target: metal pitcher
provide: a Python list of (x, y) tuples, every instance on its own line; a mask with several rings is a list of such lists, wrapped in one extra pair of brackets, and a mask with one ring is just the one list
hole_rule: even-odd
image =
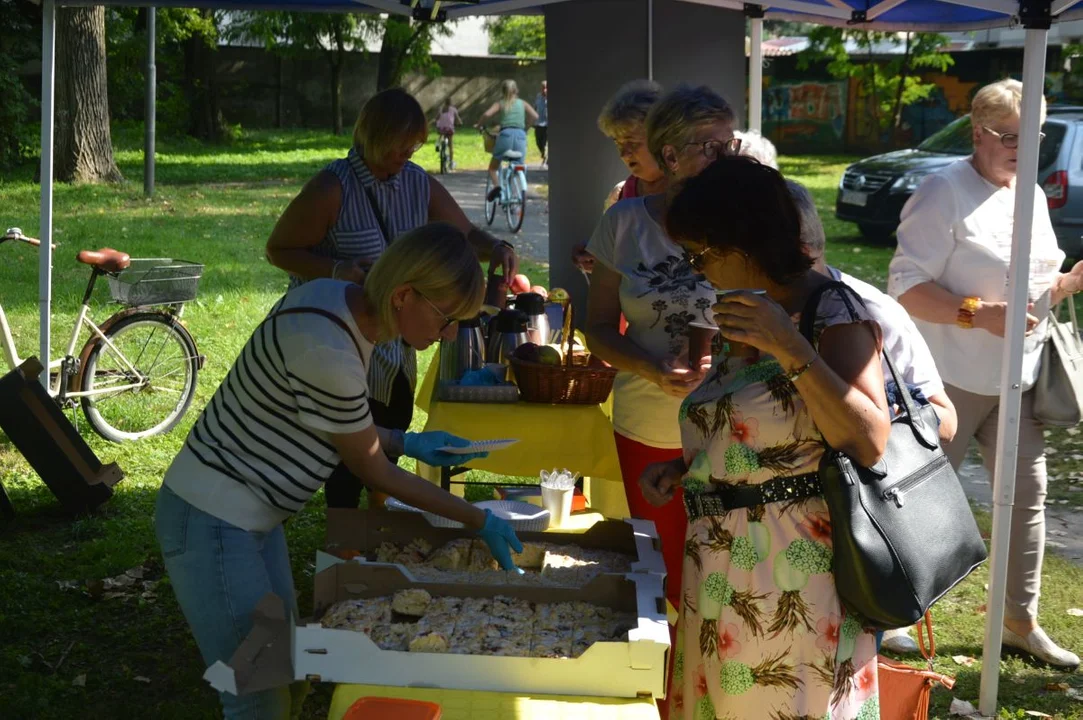
[(486, 358), (489, 363), (509, 364), (509, 359), (517, 348), (528, 341), (527, 332), (527, 318), (516, 310), (503, 310), (490, 321)]
[(517, 295), (515, 301), (515, 309), (525, 316), (527, 320), (527, 340), (541, 346), (550, 344), (550, 329), (549, 320), (546, 314), (544, 298), (539, 294), (530, 292)]
[(479, 319), (459, 320), (455, 340), (441, 340), (439, 374), (440, 381), (458, 382), (467, 371), (481, 368), (484, 362), (484, 345)]

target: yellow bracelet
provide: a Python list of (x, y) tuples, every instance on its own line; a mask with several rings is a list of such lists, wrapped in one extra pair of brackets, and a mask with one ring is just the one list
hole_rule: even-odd
[(964, 298), (957, 312), (956, 325), (964, 329), (972, 329), (974, 326), (973, 321), (981, 302), (980, 298), (971, 296)]

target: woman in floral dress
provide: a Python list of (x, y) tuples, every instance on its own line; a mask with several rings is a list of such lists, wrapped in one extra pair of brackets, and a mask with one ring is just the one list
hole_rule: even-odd
[[(749, 158), (724, 156), (679, 189), (667, 217), (667, 232), (684, 247), (690, 261), (718, 289), (765, 289), (766, 295), (743, 290), (724, 295), (712, 309), (722, 337), (731, 344), (716, 356), (704, 382), (685, 399), (680, 412), (684, 457), (649, 467), (640, 479), (643, 495), (652, 504), (666, 504), (682, 485), (688, 515), (680, 615), (668, 699), (670, 719), (709, 720), (714, 718), (876, 720), (879, 716), (875, 640), (841, 605), (833, 582), (830, 519), (815, 473), (826, 446), (836, 447), (864, 466), (874, 464), (886, 447), (889, 424), (880, 359), (880, 327), (860, 313), (855, 317), (828, 278), (813, 271), (801, 245), (799, 218), (780, 173)], [(815, 313), (811, 343), (796, 328), (802, 311)]]

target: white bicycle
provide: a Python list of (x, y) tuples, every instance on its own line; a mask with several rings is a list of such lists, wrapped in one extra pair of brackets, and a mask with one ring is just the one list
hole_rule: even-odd
[[(170, 431), (181, 419), (191, 404), (204, 357), (198, 354), (195, 341), (180, 320), (185, 302), (195, 298), (203, 265), (171, 259), (132, 259), (125, 253), (107, 248), (96, 251), (79, 251), (76, 260), (91, 267), (91, 273), (64, 357), (47, 362), (50, 375), (48, 392), (64, 410), (79, 404), (90, 426), (103, 437), (114, 442), (130, 441)], [(105, 275), (114, 301), (126, 306), (99, 326), (91, 319), (89, 302), (98, 279)], [(0, 305), (0, 328), (4, 358), (11, 369), (21, 365), (6, 316)], [(10, 228), (0, 238), (0, 245), (9, 240), (40, 247), (39, 240), (25, 236), (19, 228)], [(76, 357), (75, 346), (85, 326), (91, 334)]]
[[(509, 230), (514, 233), (520, 231), (525, 218), (527, 191), (526, 169), (523, 154), (510, 149), (502, 155), (498, 175), (501, 191), (499, 198), (488, 200), (492, 187), (492, 181), (487, 172), (485, 195), (485, 218), (488, 225), (493, 223), (498, 204), (503, 210)], [(491, 131), (482, 130), (487, 133), (492, 137)]]

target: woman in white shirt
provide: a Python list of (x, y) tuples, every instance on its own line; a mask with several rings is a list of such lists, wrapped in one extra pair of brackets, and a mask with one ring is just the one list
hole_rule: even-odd
[[(596, 258), (590, 288), (586, 330), (592, 352), (620, 370), (614, 385), (613, 418), (617, 449), (631, 516), (653, 520), (661, 539), (670, 603), (679, 607), (686, 517), (680, 501), (657, 509), (644, 499), (637, 483), (644, 468), (652, 463), (668, 461), (681, 456), (681, 436), (677, 418), (682, 400), (702, 381), (706, 367), (688, 365), (687, 336), (690, 321), (713, 324), (714, 289), (689, 265), (681, 248), (664, 233), (666, 195), (659, 194), (624, 199), (606, 210), (586, 248)], [(696, 175), (722, 154), (736, 154), (739, 144), (734, 138), (735, 115), (729, 103), (706, 87), (680, 87), (660, 99), (647, 115), (647, 145), (669, 182)], [(621, 334), (621, 315), (627, 320), (627, 330)]]
[[(898, 248), (889, 270), (889, 292), (908, 310), (928, 344), (958, 415), (958, 432), (945, 449), (956, 468), (963, 460), (971, 437), (977, 440), (991, 479), (994, 474), (1002, 350), (1006, 322), (1008, 269), (1011, 251), (1022, 84), (1012, 79), (982, 87), (971, 102), (974, 154), (927, 178), (903, 209), (898, 235)], [(1012, 517), (1004, 643), (1060, 668), (1078, 667), (1079, 657), (1053, 643), (1037, 623), (1045, 531), (1046, 465), (1042, 424), (1033, 416), (1033, 386), (1037, 378), (1042, 347), (1047, 338), (1049, 307), (1083, 288), (1083, 262), (1066, 274), (1058, 272), (1066, 255), (1058, 247), (1045, 203), (1035, 202), (1029, 275), (1029, 304), (1023, 366), (1023, 385), (1014, 512)]]

